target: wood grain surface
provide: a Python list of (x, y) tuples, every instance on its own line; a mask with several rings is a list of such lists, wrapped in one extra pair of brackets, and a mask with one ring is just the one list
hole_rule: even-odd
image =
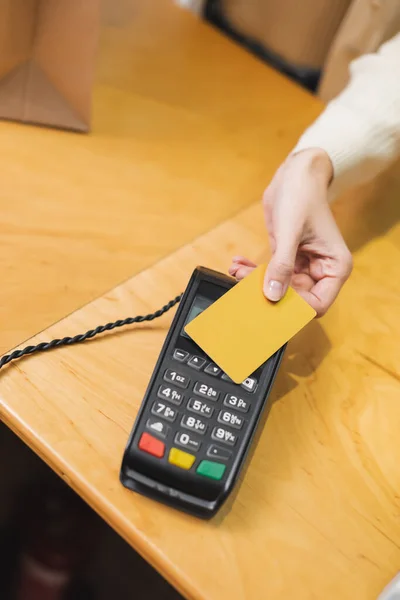
[(0, 122), (0, 305), (1, 317), (0, 352), (8, 349), (138, 272), (259, 198), (271, 175), (307, 124), (320, 112), (320, 104), (311, 96), (265, 66), (171, 0), (123, 0), (119, 2), (105, 1), (96, 77), (93, 128), (89, 136), (6, 122)]
[[(125, 490), (117, 477), (125, 444), (174, 312), (148, 325), (125, 329), (79, 346), (21, 360), (0, 374), (1, 418), (104, 517), (109, 523), (187, 598), (200, 600), (280, 600), (287, 597), (302, 600), (373, 600), (400, 567), (400, 445), (399, 441), (400, 397), (400, 280), (398, 274), (400, 251), (399, 201), (400, 179), (395, 171), (374, 185), (342, 200), (334, 209), (355, 257), (355, 271), (333, 307), (323, 319), (313, 322), (291, 341), (274, 388), (272, 408), (253, 457), (238, 492), (214, 520), (204, 523)], [(265, 237), (260, 205), (256, 204), (35, 337), (34, 342), (83, 331), (105, 321), (154, 310), (183, 290), (194, 267), (200, 264), (225, 271), (233, 254), (240, 252), (258, 261), (266, 258)]]

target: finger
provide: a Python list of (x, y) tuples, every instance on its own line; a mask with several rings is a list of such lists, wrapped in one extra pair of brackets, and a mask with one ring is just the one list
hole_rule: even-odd
[(253, 268), (257, 266), (256, 264), (247, 258), (242, 256), (236, 256), (232, 258), (232, 262), (235, 263), (237, 263), (248, 266), (253, 267)]
[(301, 273), (297, 274), (294, 274), (291, 281), (291, 285), (297, 292), (304, 291), (310, 292), (314, 286), (315, 282), (309, 274), (305, 273)]
[(313, 307), (316, 312), (318, 317), (320, 317), (324, 315), (332, 305), (336, 299), (342, 287), (345, 282), (345, 278), (325, 277), (320, 280), (308, 291), (304, 289), (297, 290), (302, 297)]
[(273, 219), (269, 209), (268, 201), (265, 206), (266, 220), (273, 253), (264, 277), (264, 293), (270, 301), (279, 301), (285, 294), (295, 269), (295, 263), (305, 219), (305, 208), (308, 204), (300, 197), (306, 193), (298, 183), (297, 173), (289, 174), (282, 178), (282, 172), (277, 184), (277, 189), (273, 189), (274, 197)]
[(275, 251), (268, 265), (264, 280), (264, 293), (268, 299), (275, 302), (280, 300), (285, 294), (289, 285), (295, 269), (295, 264), (298, 247), (298, 237), (297, 232), (292, 231), (283, 236), (278, 237)]
[(254, 270), (254, 267), (243, 266), (239, 266), (234, 273), (229, 272), (232, 275), (239, 281), (243, 279), (248, 275)]
[(240, 266), (240, 265), (236, 263), (232, 263), (234, 264), (231, 264), (228, 270), (228, 273), (232, 276), (234, 277), (235, 276), (237, 271), (239, 270)]
[(332, 250), (325, 250), (330, 253), (327, 256), (316, 259), (312, 259), (310, 262), (309, 272), (313, 279), (317, 281), (326, 277), (333, 277), (347, 279), (352, 272), (353, 264), (352, 256), (343, 241), (341, 244), (337, 244)]
[(305, 273), (309, 275), (310, 273), (310, 262), (309, 257), (305, 255), (300, 253), (301, 254), (298, 253), (295, 260), (294, 273), (297, 274)]
[(263, 197), (264, 218), (265, 224), (269, 239), (271, 253), (275, 252), (276, 246), (276, 240), (274, 234), (274, 230), (272, 214), (274, 201), (276, 201), (279, 191), (279, 187), (281, 183), (282, 179), (282, 165), (278, 170), (271, 182), (264, 192)]

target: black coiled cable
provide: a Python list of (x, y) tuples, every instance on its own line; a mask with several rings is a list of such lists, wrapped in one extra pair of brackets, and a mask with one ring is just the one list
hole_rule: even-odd
[(116, 328), (152, 320), (160, 317), (178, 303), (183, 298), (181, 294), (169, 302), (160, 309), (147, 315), (142, 316), (130, 317), (105, 324), (90, 330), (83, 334), (76, 335), (73, 337), (65, 337), (61, 339), (54, 339), (49, 342), (43, 342), (33, 346), (27, 346), (20, 350), (16, 350), (9, 354), (4, 356), (0, 360), (0, 369), (10, 362), (21, 358), (24, 356), (39, 352), (43, 352), (64, 346), (69, 346), (75, 344), (82, 343), (106, 331), (110, 331)]

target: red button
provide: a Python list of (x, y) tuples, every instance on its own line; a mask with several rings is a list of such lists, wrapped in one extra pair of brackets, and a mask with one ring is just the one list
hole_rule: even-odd
[(148, 453), (156, 457), (161, 458), (164, 456), (165, 448), (165, 444), (159, 440), (147, 433), (143, 433), (140, 439), (139, 444), (139, 449)]

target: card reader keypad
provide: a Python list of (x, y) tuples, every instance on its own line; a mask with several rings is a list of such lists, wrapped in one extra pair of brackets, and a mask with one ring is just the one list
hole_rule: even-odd
[[(213, 363), (198, 355), (176, 348), (173, 353), (173, 367), (162, 370), (162, 382), (157, 382), (155, 388), (156, 397), (152, 405), (151, 416), (146, 422), (138, 443), (139, 449), (150, 454), (156, 459), (165, 461), (177, 468), (195, 472), (198, 476), (218, 480), (228, 473), (229, 466), (240, 437), (245, 434), (248, 420), (251, 416), (251, 395), (257, 387), (257, 381), (253, 378), (249, 378), (239, 386), (235, 384)], [(232, 387), (231, 392), (227, 392), (227, 385)]]

